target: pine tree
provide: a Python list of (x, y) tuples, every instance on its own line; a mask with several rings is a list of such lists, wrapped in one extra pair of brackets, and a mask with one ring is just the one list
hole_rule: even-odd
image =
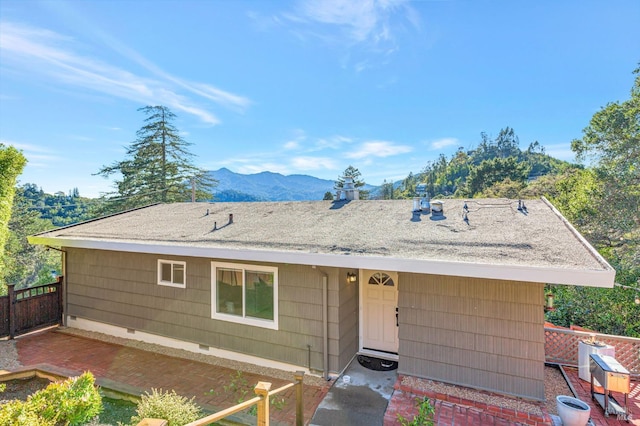
[(173, 123), (176, 116), (165, 106), (148, 106), (138, 109), (147, 116), (144, 126), (137, 131), (137, 139), (127, 149), (127, 156), (124, 160), (116, 162), (109, 166), (103, 166), (96, 174), (107, 178), (117, 173), (122, 177), (114, 182), (116, 191), (107, 195), (106, 212), (134, 208), (158, 202), (179, 202), (191, 200), (193, 184), (197, 188), (196, 199), (212, 199), (211, 189), (217, 183), (207, 175), (206, 171), (198, 168), (192, 164), (193, 154), (187, 149), (191, 144), (182, 138)]

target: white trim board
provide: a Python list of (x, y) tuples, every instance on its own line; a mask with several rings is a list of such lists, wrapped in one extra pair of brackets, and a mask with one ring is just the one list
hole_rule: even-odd
[(499, 264), (488, 264), (467, 262), (417, 259), (404, 259), (376, 256), (352, 256), (312, 253), (238, 249), (145, 243), (125, 241), (111, 241), (39, 236), (28, 236), (29, 243), (43, 245), (152, 254), (197, 257), (239, 261), (283, 263), (359, 269), (369, 269), (428, 274), (530, 282), (612, 288), (615, 280), (615, 270), (606, 262), (602, 270), (572, 269), (568, 268)]

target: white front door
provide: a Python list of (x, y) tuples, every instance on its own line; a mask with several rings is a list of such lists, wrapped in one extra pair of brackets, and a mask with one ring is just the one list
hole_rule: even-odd
[(366, 352), (370, 351), (397, 354), (398, 350), (398, 328), (397, 324), (398, 274), (393, 272), (362, 270), (360, 279), (361, 287), (361, 351)]

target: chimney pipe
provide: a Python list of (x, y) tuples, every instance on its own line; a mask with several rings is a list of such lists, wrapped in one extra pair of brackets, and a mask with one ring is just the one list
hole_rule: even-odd
[(233, 222), (233, 214), (229, 214), (229, 222), (227, 223), (232, 224)]

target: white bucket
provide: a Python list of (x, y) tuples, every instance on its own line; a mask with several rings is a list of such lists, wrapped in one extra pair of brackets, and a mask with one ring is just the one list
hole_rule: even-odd
[(589, 422), (591, 407), (579, 399), (563, 395), (556, 396), (558, 414), (563, 422), (563, 426), (584, 426)]

